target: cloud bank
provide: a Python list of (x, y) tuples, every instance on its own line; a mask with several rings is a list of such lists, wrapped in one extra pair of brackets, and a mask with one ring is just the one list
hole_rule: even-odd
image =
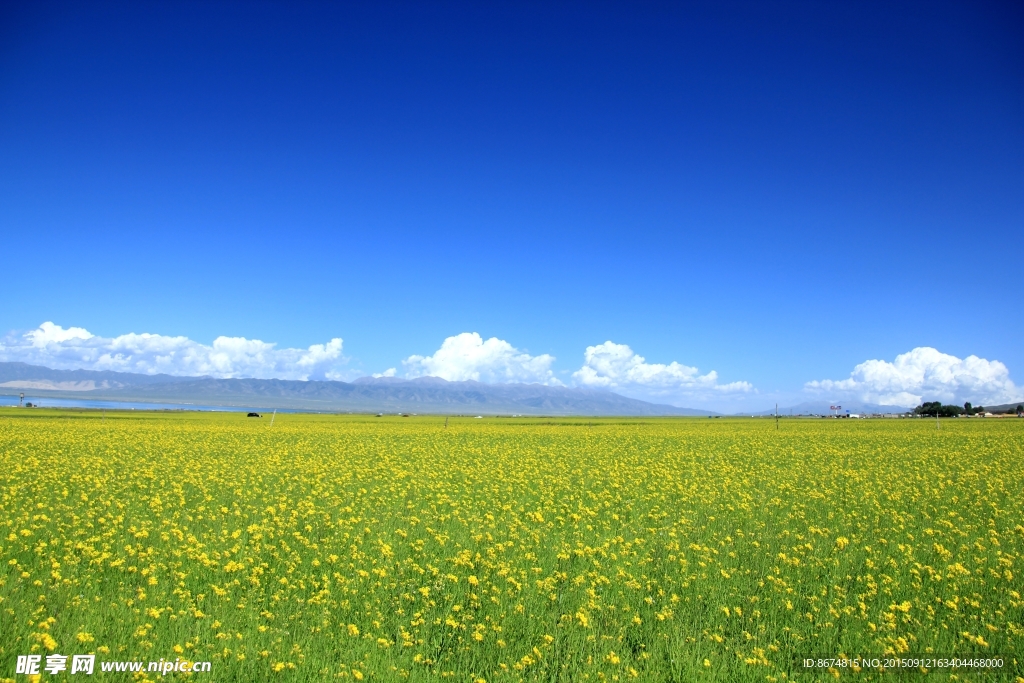
[(696, 367), (687, 366), (674, 361), (668, 364), (649, 363), (627, 345), (607, 341), (602, 344), (587, 347), (584, 356), (584, 365), (572, 375), (578, 386), (607, 388), (632, 397), (663, 402), (667, 401), (677, 403), (753, 392), (754, 388), (750, 383), (743, 381), (720, 384), (715, 370), (701, 375)]
[(341, 379), (345, 376), (344, 367), (348, 359), (342, 355), (343, 339), (335, 338), (324, 344), (316, 344), (304, 349), (288, 348), (278, 349), (275, 344), (241, 337), (217, 337), (210, 346), (183, 337), (132, 333), (110, 338), (97, 336), (80, 327), (65, 328), (46, 321), (39, 328), (20, 335), (10, 334), (0, 341), (0, 361), (16, 361), (58, 369), (80, 369), (188, 376), (208, 375), (219, 378), (253, 377), (302, 380), (313, 379)]
[[(253, 378), (352, 380), (340, 338), (304, 349), (284, 348), (259, 340), (221, 336), (208, 345), (180, 336), (130, 333), (111, 338), (98, 336), (81, 327), (63, 327), (47, 321), (34, 330), (0, 338), (0, 361), (17, 361), (59, 369), (80, 369), (225, 378)], [(748, 382), (719, 383), (716, 371), (700, 374), (698, 369), (675, 362), (667, 364), (648, 363), (627, 345), (608, 342), (586, 348), (583, 366), (572, 375), (571, 385), (606, 389), (640, 399), (684, 405), (738, 397), (754, 391)], [(532, 355), (495, 336), (484, 340), (477, 332), (466, 332), (446, 338), (433, 355), (412, 355), (402, 361), (402, 375), (407, 378), (434, 376), (450, 381), (473, 380), (488, 383), (537, 383), (553, 386), (565, 386), (552, 369), (556, 357), (548, 354)], [(393, 366), (373, 377), (396, 377), (400, 372)]]
[[(261, 340), (221, 336), (208, 345), (180, 336), (130, 333), (111, 338), (97, 336), (80, 327), (63, 327), (47, 321), (34, 330), (0, 338), (0, 361), (16, 361), (59, 369), (81, 369), (226, 378), (256, 378), (346, 380), (353, 375), (342, 352), (342, 338), (304, 348), (278, 348)], [(853, 398), (866, 402), (905, 407), (917, 405), (926, 400), (991, 405), (1021, 401), (1024, 390), (1014, 384), (1004, 363), (971, 355), (962, 359), (925, 346), (897, 356), (894, 361), (869, 360), (857, 365), (847, 379), (808, 381), (804, 390), (834, 399)], [(678, 363), (649, 363), (627, 345), (608, 341), (585, 349), (583, 365), (571, 375), (574, 386), (605, 389), (643, 400), (684, 405), (732, 402), (757, 392), (749, 382), (719, 383), (716, 371), (701, 374), (697, 368)], [(551, 368), (556, 359), (548, 353), (534, 356), (495, 336), (485, 340), (477, 333), (466, 332), (446, 338), (438, 350), (429, 356), (411, 355), (402, 362), (406, 378), (433, 376), (452, 381), (473, 380), (490, 383), (537, 383), (564, 387)], [(374, 377), (397, 377), (397, 368), (390, 368)]]
[(856, 366), (848, 379), (839, 380), (819, 380), (806, 383), (806, 389), (815, 393), (827, 393), (833, 396), (852, 396), (866, 402), (906, 407), (918, 405), (924, 401), (940, 400), (944, 402), (960, 403), (970, 401), (977, 405), (996, 405), (1020, 400), (1024, 392), (1010, 380), (1008, 370), (1004, 364), (995, 360), (991, 361), (972, 355), (962, 359), (940, 352), (932, 347), (919, 347), (898, 356), (893, 362), (869, 360)]
[(494, 337), (484, 340), (477, 332), (460, 334), (446, 338), (439, 349), (431, 356), (412, 355), (402, 362), (406, 369), (406, 376), (410, 378), (425, 376), (439, 377), (449, 381), (461, 381), (472, 380), (491, 383), (519, 382), (558, 385), (562, 384), (554, 375), (551, 366), (556, 358), (547, 354), (532, 356), (512, 346), (509, 342)]

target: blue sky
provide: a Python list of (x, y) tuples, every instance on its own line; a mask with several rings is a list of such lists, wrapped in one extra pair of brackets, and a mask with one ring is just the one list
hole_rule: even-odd
[[(1012, 3), (7, 3), (0, 6), (0, 357), (54, 365), (348, 378), (395, 369), (396, 374), (603, 385), (631, 395), (717, 409), (766, 407), (809, 397), (1023, 399), (1024, 12)], [(864, 361), (878, 359), (898, 378), (868, 376), (841, 386)], [(91, 356), (74, 347), (87, 338), (58, 332), (44, 343), (41, 323), (93, 334)], [(164, 354), (108, 340), (150, 332)], [(188, 365), (220, 336), (222, 365)], [(896, 358), (925, 347), (906, 363), (933, 379), (906, 380)], [(301, 354), (263, 355), (324, 345), (304, 367)], [(268, 352), (236, 340), (277, 344)]]

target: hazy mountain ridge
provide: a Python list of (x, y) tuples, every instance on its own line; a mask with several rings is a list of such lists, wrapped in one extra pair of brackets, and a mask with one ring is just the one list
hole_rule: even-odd
[[(10, 394), (28, 391), (43, 397), (220, 405), (358, 412), (394, 412), (583, 415), (708, 415), (714, 413), (649, 403), (601, 390), (549, 386), (538, 384), (488, 384), (472, 381), (450, 382), (433, 376), (408, 380), (397, 378), (361, 378), (353, 382), (262, 379), (222, 379), (77, 370), (56, 370), (19, 363), (0, 363), (0, 393)], [(74, 388), (61, 388), (62, 383), (77, 383)], [(91, 381), (96, 388), (86, 388)], [(47, 382), (53, 389), (43, 388)]]
[(1002, 413), (1015, 412), (1017, 406), (1024, 405), (1024, 398), (1020, 399), (1022, 400), (1009, 403), (990, 406), (984, 406), (987, 412), (998, 413)]
[[(917, 406), (904, 406), (884, 405), (854, 401), (841, 401), (837, 404), (842, 406), (840, 413), (844, 414), (848, 411), (852, 414), (890, 414), (910, 412)], [(779, 407), (779, 415), (827, 415), (835, 411), (828, 410), (830, 405), (837, 405), (819, 401), (812, 401), (785, 408)], [(1013, 412), (1017, 405), (1024, 404), (1024, 399), (1021, 401), (999, 405), (985, 406), (987, 411), (995, 413)], [(774, 410), (753, 413), (742, 413), (738, 414), (769, 415), (774, 414)]]
[(146, 384), (157, 384), (178, 382), (199, 379), (194, 377), (183, 377), (165, 374), (150, 375), (135, 373), (127, 373), (114, 371), (74, 370), (53, 369), (20, 362), (0, 362), (0, 383), (7, 383), (24, 381), (31, 382), (42, 382), (47, 381), (56, 383), (75, 382), (95, 382), (97, 386), (122, 387)]
[[(797, 415), (827, 415), (836, 412), (829, 409), (831, 405), (841, 405), (840, 413), (845, 415), (847, 411), (853, 414), (887, 414), (902, 413), (912, 409), (914, 407), (875, 404), (852, 400), (832, 403), (820, 401), (808, 401), (793, 406), (781, 407), (777, 410), (780, 416)], [(750, 413), (738, 413), (738, 415), (775, 415), (775, 409)]]

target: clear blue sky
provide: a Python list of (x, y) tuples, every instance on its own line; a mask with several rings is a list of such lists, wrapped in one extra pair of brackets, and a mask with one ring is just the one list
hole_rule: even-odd
[(413, 354), (431, 355), (446, 338), (468, 331), (499, 338), (532, 355), (554, 355), (553, 371), (565, 381), (581, 366), (586, 347), (614, 340), (656, 364), (674, 361), (757, 387), (762, 404), (798, 396), (807, 380), (846, 378), (857, 364), (928, 346), (961, 359), (972, 354), (1004, 363), (1019, 385), (1024, 377), (1024, 11), (1018, 3), (324, 3), (21, 3), (0, 4), (0, 332), (32, 330), (47, 320), (110, 338), (134, 331), (185, 336), (205, 345), (224, 334), (302, 348), (341, 336), (353, 374), (381, 372)]

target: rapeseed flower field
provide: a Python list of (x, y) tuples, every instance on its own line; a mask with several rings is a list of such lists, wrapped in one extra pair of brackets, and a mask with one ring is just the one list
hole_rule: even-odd
[[(647, 419), (454, 419), (278, 414), (274, 424), (236, 414), (115, 413), (0, 410), (0, 679), (13, 676), (16, 655), (88, 652), (113, 659), (211, 660), (212, 673), (170, 674), (170, 678), (219, 681), (770, 681), (892, 677), (869, 669), (801, 670), (800, 657), (908, 653), (1008, 657), (1008, 667), (997, 673), (938, 673), (939, 679), (1024, 681), (1017, 658), (1024, 647), (1024, 421), (1004, 420), (896, 421), (783, 420), (779, 430), (768, 420)], [(130, 674), (96, 672), (97, 679), (131, 680)], [(135, 680), (162, 677), (141, 671)]]

